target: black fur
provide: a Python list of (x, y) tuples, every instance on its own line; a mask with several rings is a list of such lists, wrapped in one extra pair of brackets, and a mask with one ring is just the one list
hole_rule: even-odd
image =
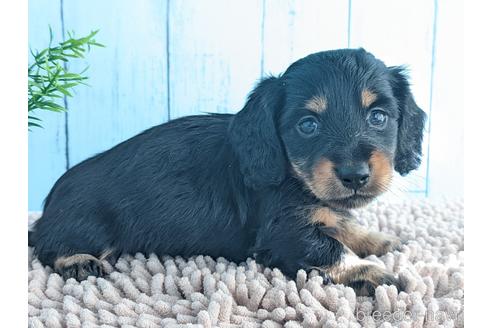
[(277, 186), (284, 180), (286, 172), (286, 161), (283, 148), (275, 126), (279, 112), (274, 110), (283, 107), (284, 91), (278, 78), (272, 77), (262, 80), (251, 94), (245, 106), (232, 120), (229, 130), (231, 145), (234, 153), (239, 161), (239, 167), (244, 179), (245, 186), (260, 189), (267, 186)]
[[(387, 68), (384, 64), (362, 49), (354, 50), (345, 49), (314, 54), (295, 62), (282, 76), (266, 78), (252, 92), (244, 108), (237, 115), (221, 114), (183, 117), (152, 128), (71, 168), (56, 183), (47, 197), (42, 215), (29, 239), (42, 263), (52, 266), (58, 257), (76, 254), (89, 254), (99, 257), (110, 248), (115, 259), (121, 254), (138, 252), (187, 256), (202, 254), (238, 261), (251, 257), (266, 265), (276, 266), (292, 277), (298, 270), (335, 264), (344, 252), (343, 245), (328, 235), (322, 226), (310, 223), (302, 209), (314, 206), (330, 206), (341, 212), (375, 197), (377, 193), (357, 195), (335, 200), (317, 198), (307, 187), (306, 182), (292, 171), (292, 162), (302, 159), (302, 169), (308, 174), (320, 158), (327, 158), (337, 165), (353, 161), (367, 161), (371, 151), (380, 150), (393, 160), (396, 170), (405, 175), (420, 164), (422, 131), (425, 115), (415, 104), (406, 79), (399, 68)], [(328, 102), (327, 112), (319, 115), (319, 135), (308, 139), (300, 136), (296, 128), (299, 118), (312, 113), (304, 108), (305, 101), (319, 93), (326, 95)], [(367, 109), (361, 109), (359, 95), (363, 88), (369, 88), (378, 95), (375, 105), (385, 109), (389, 116), (386, 131), (374, 131), (366, 126)]]
[(422, 149), (421, 145), (422, 143), (424, 124), (426, 119), (426, 115), (416, 104), (410, 91), (410, 87), (405, 74), (405, 70), (400, 67), (391, 67), (390, 71), (394, 78), (392, 82), (394, 94), (398, 101), (398, 106), (400, 114), (399, 120), (398, 143), (395, 161), (395, 169), (402, 175), (406, 175), (411, 171), (419, 167), (421, 161)]

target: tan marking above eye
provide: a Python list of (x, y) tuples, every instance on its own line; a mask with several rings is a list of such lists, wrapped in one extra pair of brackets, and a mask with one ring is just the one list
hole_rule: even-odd
[(327, 108), (327, 101), (326, 97), (322, 96), (315, 96), (306, 102), (306, 108), (316, 113), (320, 113), (325, 111)]
[(368, 89), (364, 89), (362, 92), (361, 97), (361, 103), (364, 108), (369, 108), (374, 102), (377, 98), (377, 95)]

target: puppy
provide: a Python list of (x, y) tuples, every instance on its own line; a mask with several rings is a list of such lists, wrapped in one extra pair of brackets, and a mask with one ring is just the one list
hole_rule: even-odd
[(403, 176), (419, 166), (425, 114), (415, 103), (404, 70), (399, 67), (387, 67), (364, 49), (343, 49), (312, 54), (293, 63), (282, 76), (264, 78), (251, 93), (243, 109), (236, 114), (217, 114), (183, 117), (152, 128), (71, 168), (56, 182), (46, 199), (43, 214), (30, 234), (29, 241), (41, 263), (52, 267), (65, 278), (85, 279), (90, 275), (102, 276), (101, 260), (116, 261), (121, 254), (137, 252), (186, 256), (201, 254), (227, 258), (238, 263), (250, 257), (267, 266), (277, 267), (289, 277), (294, 277), (299, 269), (320, 269), (334, 282), (354, 287), (358, 292), (371, 294), (379, 284), (399, 284), (393, 274), (362, 258), (370, 254), (381, 255), (399, 246), (398, 239), (365, 229), (350, 215), (350, 210), (366, 204), (388, 189), (394, 169)]

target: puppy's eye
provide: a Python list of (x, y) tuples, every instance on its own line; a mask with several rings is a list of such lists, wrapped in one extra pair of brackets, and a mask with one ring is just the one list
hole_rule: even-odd
[(312, 116), (306, 116), (308, 117), (303, 117), (298, 123), (297, 128), (301, 135), (308, 136), (314, 136), (318, 129), (318, 122), (316, 118)]
[(379, 109), (375, 109), (370, 112), (368, 119), (367, 119), (370, 125), (376, 127), (380, 129), (385, 127), (387, 121), (388, 115), (383, 111)]

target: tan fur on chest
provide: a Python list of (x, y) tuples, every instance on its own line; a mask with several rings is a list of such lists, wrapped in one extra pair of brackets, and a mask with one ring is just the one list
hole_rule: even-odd
[(321, 207), (314, 210), (310, 218), (311, 223), (318, 223), (322, 224), (327, 227), (335, 227), (337, 224), (339, 218), (337, 216), (333, 211), (326, 207)]

